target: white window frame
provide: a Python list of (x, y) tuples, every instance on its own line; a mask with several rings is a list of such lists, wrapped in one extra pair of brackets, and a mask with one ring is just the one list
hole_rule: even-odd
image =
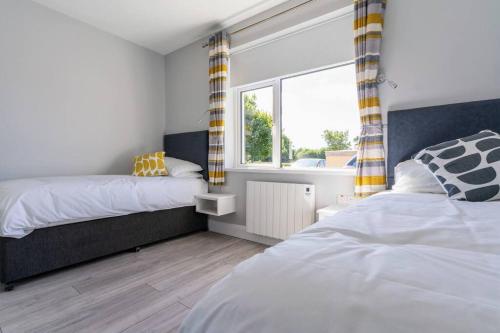
[(272, 154), (272, 168), (281, 168), (280, 158), (281, 150), (280, 144), (278, 145), (275, 143), (280, 143), (281, 139), (281, 102), (280, 81), (277, 79), (273, 79), (238, 87), (235, 89), (236, 95), (237, 125), (237, 129), (236, 134), (238, 142), (237, 143), (237, 152), (236, 156), (237, 160), (236, 167), (246, 167), (269, 168), (270, 165), (253, 163), (243, 163), (245, 146), (243, 132), (243, 124), (242, 95), (244, 92), (271, 87), (273, 88), (273, 111), (272, 115), (273, 119), (272, 134), (273, 145)]
[[(353, 60), (332, 65), (326, 66), (296, 73), (282, 76), (254, 83), (247, 84), (232, 88), (235, 94), (234, 103), (234, 109), (236, 113), (235, 122), (235, 143), (236, 151), (234, 155), (235, 159), (234, 165), (236, 169), (244, 170), (247, 169), (288, 171), (288, 169), (282, 167), (281, 161), (282, 111), (281, 94), (282, 96), (282, 82), (283, 80), (295, 77), (354, 64)], [(272, 164), (243, 163), (245, 149), (243, 135), (243, 125), (242, 93), (268, 87), (273, 87), (273, 112), (272, 143), (273, 147), (272, 154)], [(316, 169), (306, 170), (313, 173), (328, 172), (337, 172), (344, 169), (335, 169)], [(345, 170), (349, 174), (353, 172), (350, 170)]]

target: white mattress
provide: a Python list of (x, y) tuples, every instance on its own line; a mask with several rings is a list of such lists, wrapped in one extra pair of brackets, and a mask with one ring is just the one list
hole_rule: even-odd
[(226, 277), (211, 288), (206, 297), (197, 304), (185, 320), (181, 329), (182, 333), (213, 332), (309, 332), (364, 332), (368, 333), (499, 332), (500, 326), (500, 202), (474, 203), (448, 200), (445, 195), (425, 194), (384, 193), (371, 197), (312, 226), (287, 240), (240, 264)]
[(0, 236), (20, 238), (28, 234), (35, 229), (70, 223), (79, 222), (108, 217), (124, 215), (140, 212), (161, 210), (194, 205), (194, 195), (207, 192), (208, 186), (204, 179), (190, 178), (156, 177), (138, 177), (118, 175), (96, 176), (58, 177), (22, 179), (0, 182)]

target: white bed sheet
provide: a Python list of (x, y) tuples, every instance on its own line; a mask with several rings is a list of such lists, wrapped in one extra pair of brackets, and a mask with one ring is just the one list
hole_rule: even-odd
[(0, 182), (0, 236), (20, 238), (25, 236), (35, 229), (57, 225), (91, 220), (108, 217), (124, 215), (140, 212), (161, 210), (194, 205), (194, 195), (207, 192), (208, 186), (204, 179), (188, 178), (160, 177), (139, 177), (119, 175), (97, 175), (93, 176), (56, 177), (22, 179)]
[(357, 204), (317, 223), (291, 238), (240, 264), (226, 277), (211, 288), (206, 297), (195, 306), (180, 328), (182, 333), (239, 332), (334, 332), (338, 333), (437, 332), (500, 332), (500, 202), (475, 203), (450, 200), (439, 194), (383, 193), (364, 200)]

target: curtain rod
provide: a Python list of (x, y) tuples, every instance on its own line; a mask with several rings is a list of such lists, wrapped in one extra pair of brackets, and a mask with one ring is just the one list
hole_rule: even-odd
[[(253, 23), (236, 30), (235, 31), (230, 33), (230, 35), (234, 35), (251, 28), (260, 24), (268, 21), (284, 14), (292, 11), (298, 8), (308, 4), (316, 0), (308, 0), (301, 3), (282, 11), (265, 18)], [(202, 46), (203, 48), (207, 47), (209, 43), (205, 42)]]

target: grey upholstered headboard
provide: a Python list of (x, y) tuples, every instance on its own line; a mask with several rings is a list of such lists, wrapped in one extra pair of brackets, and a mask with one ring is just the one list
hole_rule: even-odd
[(392, 111), (388, 113), (388, 150), (387, 165), (388, 187), (392, 186), (394, 182), (394, 168), (400, 162), (411, 158), (411, 156), (422, 149), (435, 144), (446, 141), (470, 135), (485, 129), (489, 129), (500, 133), (500, 99), (488, 100), (428, 107), (398, 111)]
[(202, 172), (204, 179), (208, 180), (208, 131), (199, 131), (195, 132), (190, 132), (166, 135), (164, 137), (164, 149), (167, 156), (185, 160), (198, 164), (203, 168), (203, 172)]

